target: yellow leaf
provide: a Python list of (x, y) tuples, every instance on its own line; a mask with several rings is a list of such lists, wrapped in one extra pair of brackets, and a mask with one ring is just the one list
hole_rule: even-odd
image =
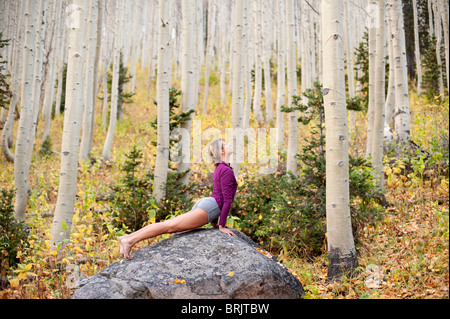
[(31, 269), (33, 265), (34, 264), (29, 263), (31, 264), (27, 264), (24, 268), (25, 272), (26, 271), (32, 270)]
[(11, 288), (16, 289), (14, 288), (18, 288), (20, 281), (20, 279), (16, 278), (10, 280), (9, 281)]
[(27, 274), (26, 272), (22, 272), (18, 275), (17, 279), (20, 280), (25, 279), (23, 280), (27, 279)]
[(227, 276), (230, 277), (234, 276), (234, 273), (233, 272), (229, 272)]

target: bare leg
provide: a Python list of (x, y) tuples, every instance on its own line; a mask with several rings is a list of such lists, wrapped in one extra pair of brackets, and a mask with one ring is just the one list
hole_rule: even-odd
[(175, 217), (169, 220), (148, 225), (137, 231), (131, 234), (118, 238), (119, 244), (120, 252), (126, 259), (133, 259), (129, 254), (132, 247), (137, 243), (143, 240), (155, 237), (162, 234), (174, 233), (193, 229), (204, 225), (208, 223), (208, 214), (205, 210), (196, 207), (196, 209)]

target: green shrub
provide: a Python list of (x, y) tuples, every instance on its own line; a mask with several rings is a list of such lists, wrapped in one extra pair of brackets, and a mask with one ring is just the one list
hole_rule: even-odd
[(127, 158), (120, 170), (126, 175), (120, 179), (119, 183), (112, 187), (113, 192), (110, 198), (111, 209), (114, 217), (114, 226), (118, 227), (125, 226), (130, 230), (135, 231), (141, 228), (148, 222), (150, 218), (155, 216), (155, 210), (156, 206), (152, 194), (153, 175), (149, 172), (142, 173), (141, 165), (142, 161), (142, 151), (133, 146), (131, 152), (126, 155)]
[(0, 189), (0, 254), (1, 258), (0, 267), (0, 276), (5, 276), (9, 269), (16, 266), (17, 260), (16, 260), (18, 252), (22, 250), (26, 246), (27, 240), (26, 242), (27, 235), (24, 224), (15, 220), (14, 215), (14, 207), (13, 203), (14, 191), (10, 190)]
[[(302, 105), (298, 96), (293, 99), (295, 106), (290, 108), (284, 108), (285, 113), (296, 110), (306, 114), (299, 117), (299, 122), (306, 125), (311, 123), (311, 137), (305, 143), (297, 157), (301, 168), (301, 175), (297, 177), (282, 170), (272, 174), (254, 178), (250, 177), (246, 178), (244, 184), (240, 187), (233, 210), (239, 210), (240, 224), (241, 230), (269, 250), (282, 250), (289, 253), (316, 255), (326, 250), (325, 244), (326, 222), (326, 171), (324, 117), (323, 99), (321, 86), (317, 81), (312, 89), (306, 90), (303, 94), (308, 100), (307, 105)], [(349, 170), (350, 202), (353, 225), (355, 229), (372, 220), (379, 211), (379, 203), (383, 202), (383, 194), (377, 192), (372, 169), (370, 162), (362, 158), (355, 158), (349, 155)]]

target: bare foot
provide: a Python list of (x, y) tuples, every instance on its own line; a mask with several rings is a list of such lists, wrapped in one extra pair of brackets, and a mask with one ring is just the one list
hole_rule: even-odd
[(119, 244), (119, 248), (120, 252), (126, 259), (130, 260), (134, 257), (130, 255), (129, 256), (132, 246), (128, 239), (127, 240), (127, 236), (123, 236), (118, 239)]

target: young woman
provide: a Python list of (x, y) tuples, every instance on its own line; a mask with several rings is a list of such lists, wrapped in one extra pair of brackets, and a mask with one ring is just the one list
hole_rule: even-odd
[(216, 166), (213, 176), (213, 193), (211, 197), (202, 198), (196, 202), (191, 211), (168, 220), (161, 222), (148, 225), (133, 233), (119, 238), (119, 244), (120, 252), (126, 259), (132, 259), (130, 253), (132, 246), (143, 240), (160, 235), (185, 231), (197, 228), (211, 222), (214, 227), (217, 227), (217, 219), (220, 217), (218, 228), (223, 233), (232, 236), (236, 236), (226, 225), (226, 220), (237, 190), (237, 183), (233, 171), (228, 163), (233, 151), (231, 146), (220, 139), (214, 141), (210, 144), (209, 153), (211, 158)]

